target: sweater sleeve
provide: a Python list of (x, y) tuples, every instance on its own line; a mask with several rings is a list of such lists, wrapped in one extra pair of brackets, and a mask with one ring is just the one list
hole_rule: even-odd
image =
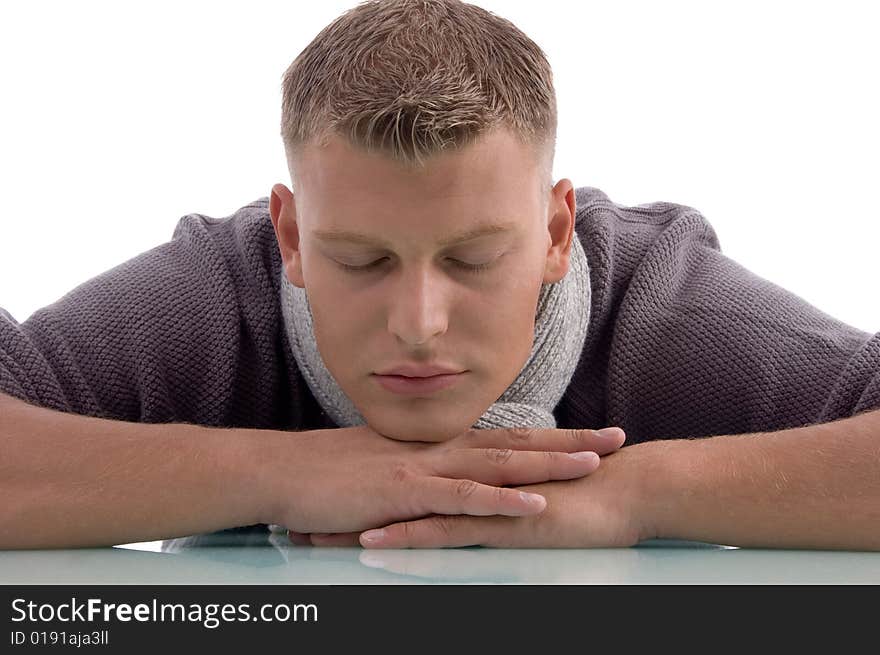
[(670, 223), (653, 243), (634, 272), (620, 307), (609, 362), (609, 418), (626, 429), (632, 443), (647, 440), (770, 431), (832, 421), (880, 408), (880, 335), (861, 331), (819, 310), (800, 297), (752, 273), (722, 253), (713, 229), (698, 212), (689, 211)]
[(231, 221), (192, 215), (180, 219), (171, 241), (143, 253), (74, 288), (56, 302), (33, 313), (24, 323), (18, 323), (7, 311), (0, 311), (0, 391), (34, 404), (71, 413), (138, 422), (187, 422), (216, 425), (232, 424), (233, 418), (267, 412), (273, 389), (278, 388), (278, 364), (270, 361), (279, 349), (273, 338), (275, 320), (272, 304), (275, 292), (265, 258), (258, 252), (247, 252), (261, 244), (240, 234), (242, 227)]

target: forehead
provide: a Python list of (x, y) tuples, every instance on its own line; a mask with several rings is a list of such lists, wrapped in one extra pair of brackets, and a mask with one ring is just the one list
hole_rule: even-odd
[[(517, 234), (518, 223), (514, 221), (501, 222), (493, 221), (475, 223), (473, 226), (448, 235), (439, 237), (436, 242), (439, 247), (446, 247), (469, 242), (486, 237)], [(387, 248), (391, 248), (393, 244), (381, 235), (374, 236), (367, 232), (335, 228), (330, 229), (322, 228), (315, 228), (310, 231), (311, 236), (323, 242), (356, 244)]]
[(297, 209), (305, 222), (322, 231), (359, 231), (374, 224), (391, 227), (397, 220), (410, 225), (425, 225), (439, 228), (438, 241), (469, 236), (466, 232), (481, 228), (491, 229), (508, 228), (533, 215), (540, 205), (538, 164), (531, 149), (520, 143), (505, 130), (490, 134), (464, 149), (433, 156), (422, 169), (409, 168), (381, 154), (367, 153), (352, 146), (341, 137), (332, 137), (324, 147), (309, 146), (302, 152), (297, 168)]

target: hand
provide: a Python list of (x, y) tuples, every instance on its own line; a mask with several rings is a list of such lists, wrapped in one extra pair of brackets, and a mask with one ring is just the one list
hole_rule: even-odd
[(601, 468), (589, 477), (573, 480), (552, 482), (524, 487), (527, 491), (540, 493), (547, 498), (547, 509), (540, 514), (515, 518), (503, 517), (484, 517), (434, 516), (419, 520), (389, 525), (384, 530), (384, 537), (371, 541), (369, 533), (360, 534), (360, 543), (366, 548), (433, 548), (477, 545), (506, 548), (554, 548), (629, 547), (654, 536), (648, 517), (642, 515), (643, 502), (640, 491), (640, 481), (646, 473), (641, 455), (644, 451), (636, 445), (604, 457)]
[[(261, 515), (261, 522), (283, 525), (297, 533), (350, 533), (430, 515), (527, 516), (543, 511), (546, 500), (503, 486), (580, 478), (596, 470), (600, 456), (617, 450), (623, 442), (623, 430), (615, 429), (610, 437), (599, 436), (596, 431), (528, 428), (469, 430), (448, 441), (436, 443), (399, 441), (386, 438), (367, 426), (293, 433), (275, 433), (281, 438), (259, 438), (259, 480), (261, 497), (274, 499)], [(589, 453), (582, 459), (571, 457), (569, 453)]]
[[(397, 523), (393, 525), (378, 523), (369, 527), (377, 528), (388, 525), (389, 537), (397, 540), (395, 545), (384, 546), (380, 543), (371, 543), (360, 538), (360, 532), (328, 531), (308, 534), (302, 530), (291, 530), (288, 535), (293, 543), (302, 545), (329, 546), (354, 546), (403, 548), (420, 545), (432, 547), (476, 544), (479, 540), (467, 544), (451, 543), (457, 539), (464, 539), (464, 533), (459, 531), (467, 529), (467, 521), (460, 523), (454, 519), (466, 519), (480, 516), (473, 525), (487, 529), (495, 518), (502, 520), (496, 529), (510, 531), (512, 523), (503, 520), (515, 515), (497, 516), (500, 512), (477, 515), (472, 512), (458, 512), (469, 516), (454, 516), (452, 512), (427, 512), (408, 523)], [(547, 496), (548, 508), (542, 512), (521, 513), (519, 517), (530, 517), (548, 526), (549, 522), (541, 519), (548, 511), (558, 512), (556, 498), (559, 493), (560, 486), (577, 480), (573, 477), (568, 480), (520, 488), (531, 493), (551, 494), (554, 500)], [(611, 436), (605, 438), (605, 445), (595, 443), (594, 451), (604, 455), (617, 451), (623, 443), (625, 436), (622, 429), (614, 428)], [(559, 436), (565, 433), (561, 430), (519, 430), (513, 432), (531, 433), (530, 440), (535, 440), (536, 436), (547, 434)], [(485, 434), (511, 432), (504, 430), (482, 430), (476, 432)], [(406, 544), (396, 545), (402, 538), (397, 531), (404, 531)], [(454, 527), (457, 532), (448, 534), (443, 531), (448, 527)], [(527, 530), (524, 523), (518, 529)], [(432, 533), (434, 541), (427, 543), (431, 538)], [(597, 442), (601, 437), (594, 437)], [(594, 471), (590, 477), (597, 475)], [(416, 533), (410, 531), (415, 527)]]

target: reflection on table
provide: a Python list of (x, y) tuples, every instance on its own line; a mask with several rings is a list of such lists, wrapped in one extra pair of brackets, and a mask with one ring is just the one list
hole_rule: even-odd
[(0, 582), (7, 584), (496, 584), (860, 584), (880, 584), (880, 553), (833, 551), (743, 549), (693, 542), (650, 541), (629, 549), (489, 549), (480, 547), (426, 550), (366, 550), (359, 548), (324, 548), (295, 546), (282, 534), (269, 533), (262, 525), (163, 541), (159, 552), (141, 550), (136, 543), (107, 548), (0, 551)]

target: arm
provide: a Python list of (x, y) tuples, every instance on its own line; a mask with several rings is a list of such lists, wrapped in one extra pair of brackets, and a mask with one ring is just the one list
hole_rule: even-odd
[(242, 478), (248, 469), (240, 464), (245, 451), (247, 430), (221, 430), (186, 424), (140, 424), (81, 416), (33, 406), (0, 392), (0, 549), (23, 548), (100, 546), (181, 536), (259, 522), (252, 497), (246, 494)]
[(433, 548), (480, 545), (494, 547), (557, 548), (614, 547), (629, 546), (654, 538), (680, 539), (747, 547), (880, 550), (880, 409), (833, 422), (771, 432), (643, 442), (605, 456), (598, 471), (586, 478), (520, 487), (547, 498), (547, 508), (538, 515), (515, 518), (504, 517), (438, 516), (388, 525), (383, 530), (351, 535), (310, 536), (312, 545), (361, 545), (372, 548)]
[(833, 422), (760, 434), (718, 436), (704, 439), (649, 442), (638, 446), (643, 452), (647, 484), (643, 501), (649, 510), (645, 520), (652, 536), (754, 547), (880, 550), (880, 409)]
[(604, 454), (619, 448), (623, 434), (610, 438), (587, 431), (535, 430), (527, 444), (519, 434), (505, 430), (470, 431), (448, 442), (432, 443), (392, 441), (366, 427), (291, 432), (270, 430), (214, 428), (188, 424), (144, 424), (87, 417), (45, 409), (0, 393), (0, 549), (97, 546), (160, 539), (258, 523), (279, 523), (296, 529), (320, 531), (353, 530), (435, 512), (519, 516), (541, 512), (545, 502), (500, 485), (552, 479), (570, 479), (589, 474), (598, 466), (598, 457), (577, 460), (565, 454), (589, 449)]

